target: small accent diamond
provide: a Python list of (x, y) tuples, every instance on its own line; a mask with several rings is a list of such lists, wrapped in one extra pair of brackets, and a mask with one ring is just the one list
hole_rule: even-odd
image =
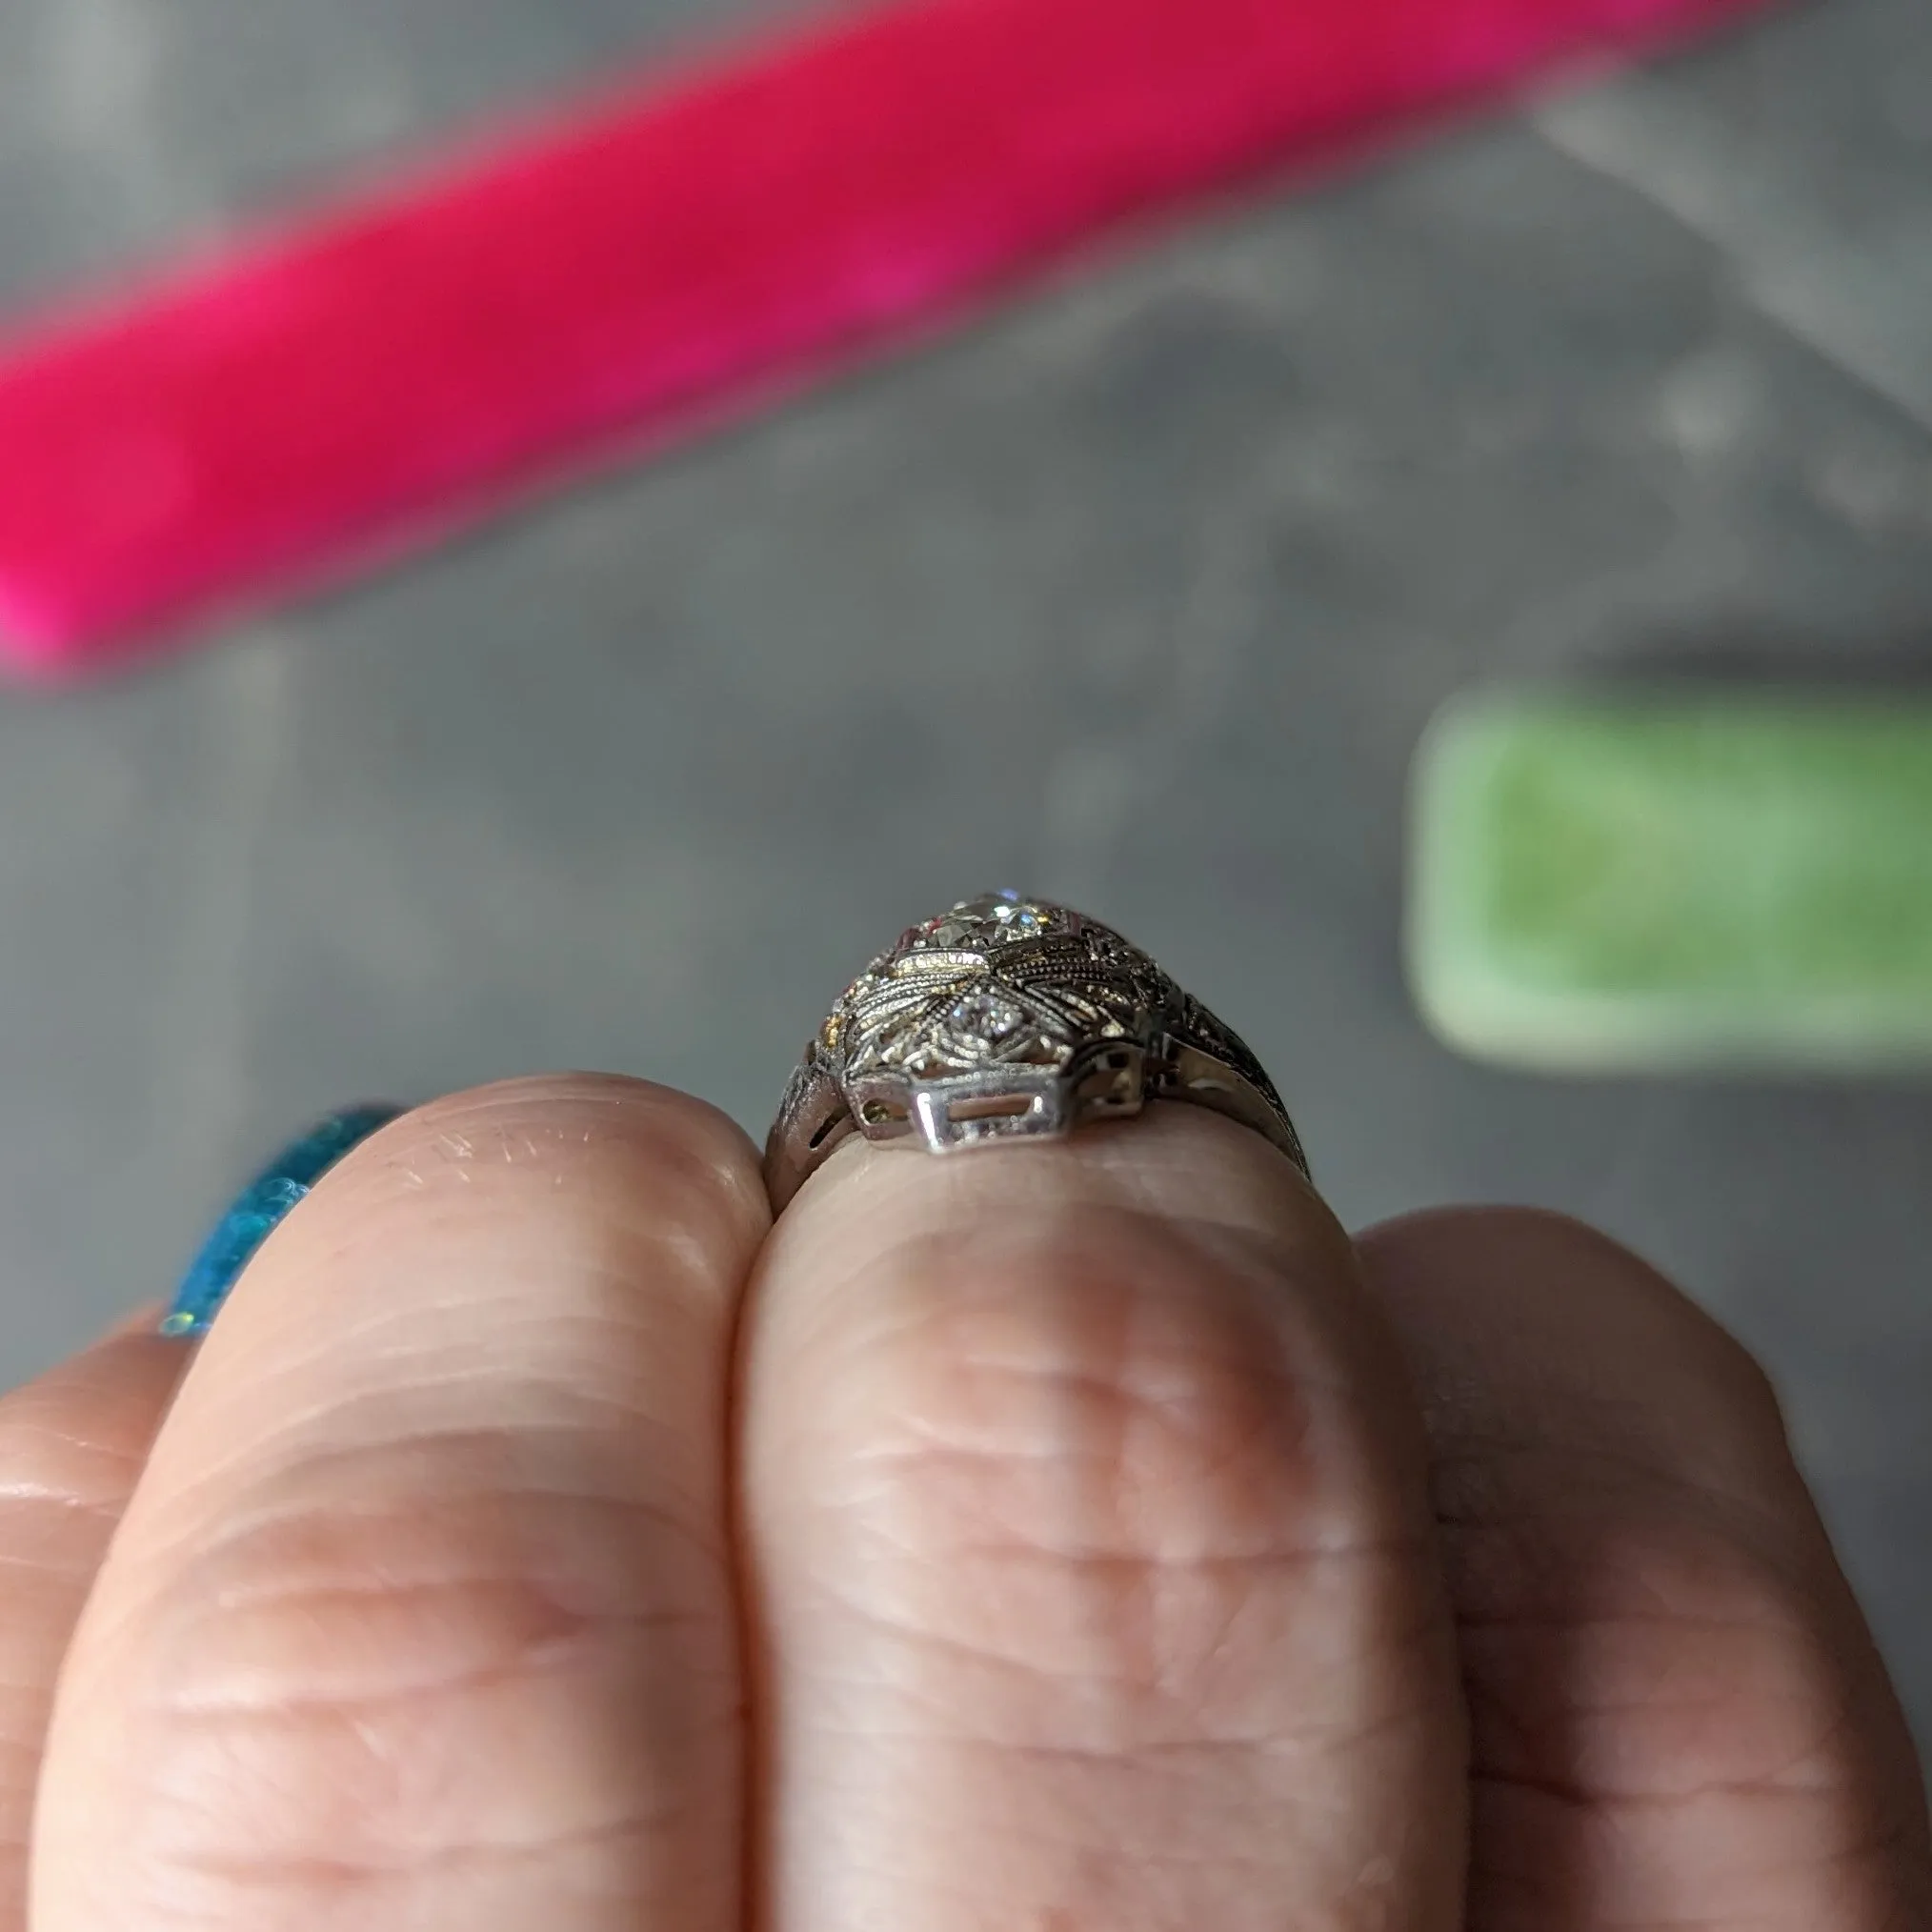
[(1025, 1016), (1016, 1005), (990, 993), (978, 992), (963, 996), (951, 1008), (948, 1017), (952, 1026), (974, 1038), (996, 1043), (1009, 1036), (1024, 1024)]

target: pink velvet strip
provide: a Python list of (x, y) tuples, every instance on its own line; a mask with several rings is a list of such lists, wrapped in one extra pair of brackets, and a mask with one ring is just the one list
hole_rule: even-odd
[(1757, 0), (903, 0), (577, 111), (377, 197), (333, 208), (111, 305), (19, 334), (0, 360), (0, 636), (17, 672), (66, 677), (118, 660), (132, 640), (320, 578), (428, 536), (618, 439), (660, 440), (974, 301), (1099, 231), (1261, 168), (1328, 159), (1383, 131), (1488, 96), (1553, 62), (1634, 52), (1747, 11)]

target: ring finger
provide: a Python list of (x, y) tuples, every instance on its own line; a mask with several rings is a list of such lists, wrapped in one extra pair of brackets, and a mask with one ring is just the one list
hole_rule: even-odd
[(1285, 1156), (1259, 1135), (1198, 1109), (1163, 1102), (1136, 1123), (1084, 1130), (1066, 1141), (938, 1160), (851, 1140), (796, 1197), (767, 1245), (747, 1316), (744, 1481), (763, 1775), (755, 1835), (766, 1932), (1107, 1926), (1116, 1932), (1371, 1923), (1393, 1932), (1445, 1932), (1459, 1922), (1464, 1777), (1459, 1697), (1428, 1509), (1419, 1416), (1357, 1276), (1351, 1246)]

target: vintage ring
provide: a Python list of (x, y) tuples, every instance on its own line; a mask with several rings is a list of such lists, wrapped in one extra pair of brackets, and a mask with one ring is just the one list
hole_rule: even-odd
[(1245, 1044), (1140, 951), (1111, 929), (1062, 906), (1000, 893), (968, 900), (911, 930), (866, 969), (838, 1000), (792, 1078), (767, 1144), (765, 1173), (775, 1210), (782, 1207), (839, 1143), (855, 1132), (872, 1140), (912, 1139), (935, 1154), (1017, 1138), (1064, 1137), (1084, 1122), (1137, 1115), (1150, 1097), (1184, 1100), (1214, 1109), (1261, 1133), (1308, 1174), (1298, 1137), (1268, 1077)]

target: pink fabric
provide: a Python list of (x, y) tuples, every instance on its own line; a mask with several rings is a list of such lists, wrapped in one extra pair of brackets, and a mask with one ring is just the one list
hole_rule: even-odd
[(654, 440), (759, 397), (993, 290), (1114, 224), (1267, 166), (1325, 160), (1383, 131), (1486, 96), (1552, 62), (1641, 50), (1751, 10), (1757, 0), (904, 0), (566, 116), (467, 163), (252, 243), (106, 311), (51, 322), (0, 357), (0, 629), (15, 670), (59, 677), (115, 660), (133, 636), (326, 575), (451, 525), (614, 438)]

